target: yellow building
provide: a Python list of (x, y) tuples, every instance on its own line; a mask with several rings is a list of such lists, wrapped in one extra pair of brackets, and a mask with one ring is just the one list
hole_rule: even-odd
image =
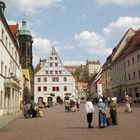
[(31, 94), (31, 83), (30, 78), (29, 69), (22, 69), (23, 79), (23, 84), (22, 91), (21, 100), (22, 104), (27, 104), (29, 102), (32, 95)]

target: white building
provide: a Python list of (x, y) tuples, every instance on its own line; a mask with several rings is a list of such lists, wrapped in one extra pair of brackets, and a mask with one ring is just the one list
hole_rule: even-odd
[(35, 74), (34, 79), (34, 102), (37, 103), (40, 99), (47, 103), (49, 103), (50, 100), (53, 99), (53, 102), (58, 102), (61, 98), (63, 101), (65, 96), (70, 94), (71, 96), (75, 97), (76, 88), (75, 85), (75, 80), (71, 73), (64, 67), (56, 51), (53, 46), (51, 53), (50, 51), (48, 58), (45, 63), (39, 71)]
[(18, 46), (16, 40), (13, 35), (8, 25), (3, 13), (4, 11), (5, 6), (4, 2), (0, 1), (0, 116), (4, 114), (15, 113), (13, 112), (19, 111), (20, 103), (19, 99), (20, 97), (20, 88), (21, 90), (20, 81), (20, 66), (19, 61)]

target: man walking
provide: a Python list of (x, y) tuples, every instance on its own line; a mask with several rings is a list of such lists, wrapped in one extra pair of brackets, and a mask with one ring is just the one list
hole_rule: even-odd
[(92, 124), (91, 126), (93, 115), (94, 109), (93, 105), (91, 101), (91, 98), (89, 97), (87, 97), (87, 100), (85, 104), (85, 109), (87, 117), (88, 127), (89, 128), (93, 128)]

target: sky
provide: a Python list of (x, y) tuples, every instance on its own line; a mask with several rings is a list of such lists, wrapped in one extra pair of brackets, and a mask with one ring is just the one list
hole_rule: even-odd
[(33, 63), (35, 67), (40, 59), (47, 59), (48, 55), (52, 48), (53, 45), (58, 53), (63, 65), (76, 65), (85, 64), (87, 59), (91, 61), (95, 61), (99, 60), (103, 64), (111, 53), (113, 48), (117, 45), (127, 30), (131, 27), (137, 31), (140, 27), (140, 0), (37, 0), (2, 0), (6, 3), (5, 16), (9, 24), (19, 23), (20, 27), (25, 14), (25, 19), (27, 23), (33, 37)]

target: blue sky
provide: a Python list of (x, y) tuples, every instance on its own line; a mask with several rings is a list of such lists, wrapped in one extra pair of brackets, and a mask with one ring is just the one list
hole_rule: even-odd
[(119, 41), (128, 29), (132, 27), (136, 29), (140, 28), (140, 0), (39, 0), (41, 1), (33, 0), (3, 0), (6, 5), (5, 16), (9, 24), (18, 23), (20, 25), (24, 17), (24, 13), (26, 16), (26, 20), (31, 31), (34, 40), (33, 47), (33, 62), (35, 66), (38, 62), (40, 58), (48, 58), (48, 53), (51, 49), (53, 43), (64, 65), (75, 65), (84, 64), (88, 58), (88, 60), (99, 60), (103, 64), (111, 52), (113, 48), (117, 45)]

